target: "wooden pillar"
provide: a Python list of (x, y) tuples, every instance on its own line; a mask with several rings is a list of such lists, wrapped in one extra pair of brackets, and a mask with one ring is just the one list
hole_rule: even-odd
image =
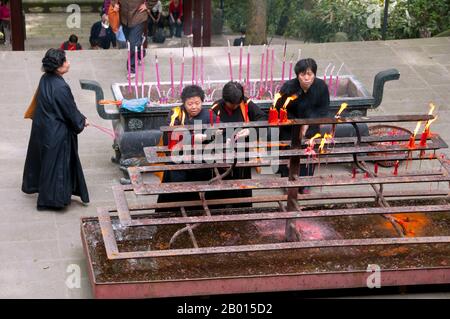
[(388, 24), (388, 16), (389, 4), (389, 0), (385, 0), (384, 3), (384, 14), (383, 18), (382, 33), (382, 40), (386, 40), (386, 35)]
[(24, 40), (25, 42), (25, 29), (23, 16), (22, 9), (22, 0), (17, 0), (13, 1), (9, 1), (10, 5), (11, 13), (11, 29), (12, 51), (24, 51), (25, 49)]
[(203, 47), (207, 47), (211, 46), (211, 27), (212, 17), (211, 4), (211, 0), (203, 0), (203, 26), (202, 43)]
[(194, 0), (184, 0), (183, 3), (183, 23), (184, 35), (190, 35), (192, 32), (192, 1)]
[(193, 2), (195, 3), (194, 4), (193, 11), (194, 9), (193, 22), (193, 28), (192, 26), (193, 34), (193, 46), (196, 47), (200, 47), (202, 44), (202, 5), (203, 1), (201, 0), (197, 0)]

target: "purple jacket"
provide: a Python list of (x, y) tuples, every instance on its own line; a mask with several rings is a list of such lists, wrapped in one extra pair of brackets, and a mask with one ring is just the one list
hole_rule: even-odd
[(104, 0), (103, 7), (103, 9), (102, 13), (104, 14), (108, 14), (108, 10), (110, 6), (111, 2), (111, 0)]

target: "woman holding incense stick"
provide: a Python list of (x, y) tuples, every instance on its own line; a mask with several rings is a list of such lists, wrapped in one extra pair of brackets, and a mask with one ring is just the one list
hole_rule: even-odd
[[(330, 100), (329, 91), (326, 83), (321, 79), (316, 77), (317, 69), (317, 65), (314, 59), (308, 58), (297, 61), (294, 70), (297, 77), (284, 83), (280, 91), (282, 98), (279, 99), (276, 106), (279, 108), (283, 105), (288, 97), (293, 96), (298, 97), (287, 105), (288, 119), (299, 119), (320, 118), (327, 117), (329, 108)], [(320, 125), (312, 125), (310, 126), (304, 126), (304, 138), (310, 138), (320, 131)], [(313, 165), (301, 165), (300, 168), (299, 176), (311, 176), (315, 173)], [(280, 140), (291, 140), (291, 128), (282, 128), (280, 131)], [(285, 165), (280, 168), (281, 175), (284, 177), (288, 176), (288, 170)], [(309, 188), (301, 188), (300, 193), (309, 193)]]
[(42, 68), (45, 73), (41, 78), (36, 95), (36, 103), (31, 116), (33, 121), (23, 175), (22, 191), (28, 194), (38, 193), (37, 206), (38, 210), (48, 209), (53, 210), (60, 210), (70, 204), (72, 195), (79, 196), (85, 205), (90, 201), (78, 153), (78, 142), (77, 137), (89, 123), (85, 116), (78, 110), (70, 88), (62, 76), (69, 71), (70, 64), (66, 57), (64, 50), (58, 49), (49, 49), (42, 61)]
[[(172, 109), (169, 115), (168, 120), (169, 126), (174, 126), (193, 125), (197, 123), (206, 124), (217, 121), (216, 117), (211, 117), (211, 113), (202, 107), (205, 97), (205, 93), (201, 87), (194, 85), (189, 85), (184, 88), (181, 95), (182, 105)], [(210, 180), (213, 176), (211, 169), (191, 169), (193, 170), (165, 171), (162, 180), (163, 183), (174, 182), (200, 181), (205, 181)], [(168, 146), (169, 150), (176, 149), (176, 144), (192, 143), (201, 144), (206, 142), (206, 135), (197, 133), (189, 140), (173, 141), (176, 139), (175, 134), (164, 134), (163, 139), (163, 144)], [(183, 193), (179, 194), (162, 194), (158, 196), (158, 203), (200, 200), (198, 193)], [(157, 209), (158, 212), (167, 211), (167, 209)], [(198, 209), (201, 207), (191, 207), (189, 209)]]

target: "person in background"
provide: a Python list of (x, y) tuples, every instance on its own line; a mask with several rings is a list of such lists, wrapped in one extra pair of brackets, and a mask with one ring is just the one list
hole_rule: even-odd
[(109, 25), (108, 18), (109, 17), (105, 14), (102, 15), (102, 20), (97, 22), (92, 25), (90, 35), (89, 41), (91, 45), (91, 49), (97, 46), (103, 49), (109, 49), (112, 45), (115, 49), (116, 45), (116, 36), (112, 30)]
[(48, 209), (53, 210), (59, 210), (70, 204), (72, 195), (79, 196), (84, 204), (89, 203), (89, 196), (78, 152), (78, 142), (77, 137), (89, 123), (87, 119), (78, 109), (70, 88), (63, 78), (70, 68), (70, 64), (66, 57), (65, 51), (58, 49), (48, 49), (42, 61), (42, 68), (45, 73), (41, 77), (36, 95), (36, 105), (32, 113), (32, 125), (23, 174), (22, 191), (27, 194), (38, 193), (37, 206), (38, 210)]
[(62, 43), (60, 47), (62, 50), (69, 51), (73, 51), (82, 50), (82, 46), (78, 43), (78, 38), (75, 34), (71, 34), (73, 35), (70, 35), (69, 40)]
[(241, 37), (239, 38), (234, 39), (233, 44), (233, 46), (238, 46), (245, 45), (246, 30), (243, 28), (241, 28)]
[(162, 5), (161, 1), (158, 0), (157, 2), (150, 11), (148, 22), (148, 36), (151, 37), (154, 35), (156, 28), (163, 28), (162, 13)]
[(3, 29), (5, 44), (9, 44), (11, 40), (10, 21), (10, 7), (9, 0), (0, 0), (0, 27)]
[[(120, 20), (126, 40), (130, 42), (131, 52), (130, 70), (131, 77), (135, 78), (135, 49), (137, 46), (138, 54), (138, 59), (140, 62), (141, 54), (141, 45), (143, 45), (146, 39), (145, 38), (144, 32), (147, 25), (148, 16), (151, 9), (156, 4), (157, 0), (112, 0), (110, 5), (113, 5), (114, 9), (120, 12)], [(145, 56), (146, 52), (144, 50), (143, 55)], [(126, 66), (128, 69), (128, 64), (126, 61)]]
[(183, 24), (183, 8), (182, 1), (180, 0), (171, 0), (169, 4), (169, 16), (170, 34), (171, 38), (175, 35), (177, 37), (181, 37)]

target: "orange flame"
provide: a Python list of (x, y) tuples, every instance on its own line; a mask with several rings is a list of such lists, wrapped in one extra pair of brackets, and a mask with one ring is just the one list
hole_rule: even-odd
[(309, 141), (310, 148), (311, 147), (315, 146), (314, 145), (314, 140), (321, 137), (321, 135), (322, 134), (318, 133), (312, 137)]
[(430, 110), (428, 114), (428, 115), (432, 115), (435, 108), (435, 105), (432, 103), (429, 104)]
[(278, 101), (282, 96), (280, 93), (277, 93), (274, 98), (273, 107), (275, 107)]
[[(392, 216), (402, 227), (406, 232), (406, 237), (412, 237), (419, 236), (423, 235), (424, 230), (426, 226), (430, 223), (430, 219), (426, 214), (418, 213), (402, 213), (400, 214), (393, 214)], [(385, 227), (392, 229), (392, 225), (389, 221), (385, 222)]]
[(335, 117), (339, 117), (342, 112), (348, 107), (348, 104), (346, 103), (342, 103), (340, 108), (338, 112), (336, 113)]
[(438, 117), (436, 116), (434, 119), (427, 121), (426, 125), (424, 129), (425, 131), (429, 129), (430, 125), (435, 121), (436, 121)]
[(289, 97), (288, 97), (285, 102), (283, 106), (283, 108), (286, 108), (288, 104), (292, 101), (297, 99), (297, 96), (293, 95)]
[(324, 136), (321, 141), (320, 145), (318, 149), (320, 153), (324, 153), (324, 148), (325, 144), (329, 141), (327, 140), (332, 138), (332, 135), (327, 133), (325, 133)]
[(422, 123), (420, 120), (417, 124), (413, 134), (414, 138), (416, 136), (419, 130)]

